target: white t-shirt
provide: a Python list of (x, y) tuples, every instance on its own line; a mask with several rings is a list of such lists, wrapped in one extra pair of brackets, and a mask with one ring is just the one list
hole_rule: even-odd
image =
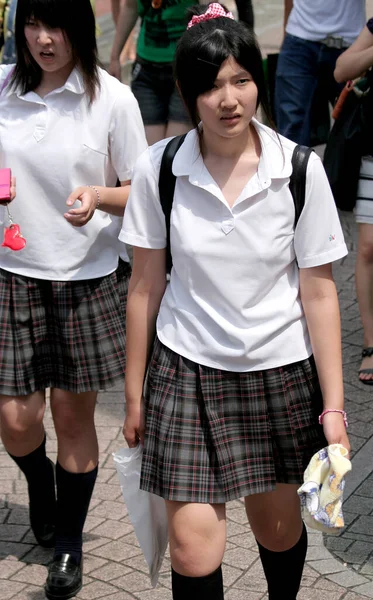
[[(72, 226), (63, 216), (67, 211), (66, 200), (76, 187), (89, 184), (99, 186), (115, 186), (117, 177), (122, 181), (131, 179), (135, 161), (147, 146), (141, 117), (137, 102), (130, 89), (101, 69), (99, 73), (101, 87), (91, 107), (85, 94), (83, 79), (79, 71), (75, 68), (64, 85), (41, 98), (34, 91), (24, 95), (19, 91), (12, 91), (7, 86), (0, 96), (0, 166), (10, 168), (17, 181), (17, 195), (10, 208), (14, 221), (18, 223), (27, 242), (25, 248), (18, 252), (0, 247), (0, 267), (16, 274), (49, 280), (85, 280), (110, 274), (117, 268), (119, 247), (118, 238), (122, 220), (97, 209), (91, 220), (81, 228)], [(8, 223), (5, 207), (0, 207), (0, 235), (2, 239), (4, 225)], [(12, 66), (1, 66), (0, 71), (0, 83), (5, 81)], [(120, 255), (125, 258), (124, 244)]]
[[(299, 268), (305, 268), (325, 264), (343, 257), (347, 251), (331, 191), (320, 159), (313, 153), (309, 161), (305, 204), (294, 235), (294, 204), (288, 182), (292, 171), (291, 159), (294, 143), (280, 136), (282, 149), (273, 130), (254, 121), (260, 137), (262, 151), (257, 172), (247, 183), (231, 209), (203, 162), (195, 129), (190, 132), (174, 158), (173, 172), (177, 177), (171, 219), (171, 242), (173, 265), (170, 281), (162, 301), (157, 322), (157, 333), (162, 343), (184, 357), (210, 367), (239, 372), (267, 369), (305, 359), (312, 353), (306, 322), (299, 296)], [(155, 144), (142, 155), (136, 165), (120, 239), (137, 247), (160, 249), (166, 247), (166, 227), (158, 191), (159, 167), (167, 140)]]
[(290, 14), (286, 29), (286, 33), (311, 41), (319, 41), (326, 38), (329, 35), (336, 37), (341, 37), (348, 44), (352, 44), (364, 27), (366, 19), (365, 0), (293, 0), (293, 8)]

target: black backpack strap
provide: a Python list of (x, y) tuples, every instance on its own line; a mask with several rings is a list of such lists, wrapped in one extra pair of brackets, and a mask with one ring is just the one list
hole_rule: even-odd
[(289, 187), (293, 197), (295, 210), (294, 229), (295, 229), (302, 211), (305, 203), (306, 183), (306, 179), (307, 167), (310, 155), (313, 151), (313, 149), (306, 146), (298, 145), (293, 149), (292, 162), (293, 171), (290, 180)]
[(172, 172), (172, 165), (174, 157), (184, 140), (186, 135), (185, 134), (171, 139), (166, 146), (163, 154), (161, 163), (158, 183), (161, 206), (165, 216), (167, 236), (166, 265), (167, 273), (170, 273), (172, 266), (172, 260), (170, 244), (170, 220), (176, 182), (176, 178)]

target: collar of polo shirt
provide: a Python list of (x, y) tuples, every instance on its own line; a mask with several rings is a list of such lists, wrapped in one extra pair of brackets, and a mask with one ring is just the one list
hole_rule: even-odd
[[(59, 93), (65, 90), (71, 91), (72, 93), (79, 94), (83, 94), (85, 91), (85, 86), (84, 82), (83, 77), (78, 68), (75, 67), (70, 74), (64, 85), (50, 92), (48, 95), (52, 94)], [(23, 95), (20, 86), (13, 89), (8, 85), (5, 91), (5, 95), (9, 96), (13, 94), (17, 95), (20, 99), (27, 99), (29, 94), (34, 94), (34, 92), (29, 92)]]
[[(270, 130), (262, 125), (259, 121), (253, 118), (252, 122), (259, 136), (261, 147), (261, 154), (258, 169), (258, 179), (263, 189), (269, 187), (273, 179), (289, 178), (292, 172), (291, 157), (283, 152), (280, 140), (274, 131)], [(175, 176), (189, 176), (190, 181), (200, 179), (205, 168), (200, 150), (198, 135), (195, 129), (189, 132), (180, 148), (176, 154), (173, 163), (172, 171)], [(269, 147), (270, 149), (270, 158), (269, 155)]]

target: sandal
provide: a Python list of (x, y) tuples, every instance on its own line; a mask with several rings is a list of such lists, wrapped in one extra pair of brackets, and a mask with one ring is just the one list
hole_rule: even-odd
[[(369, 357), (373, 356), (373, 347), (367, 347), (362, 349), (362, 358)], [(358, 375), (359, 373), (359, 376), (362, 374), (369, 374), (373, 375), (373, 368), (364, 368), (359, 370)], [(359, 377), (359, 380), (362, 383), (366, 385), (373, 385), (373, 378), (371, 379), (364, 380)]]

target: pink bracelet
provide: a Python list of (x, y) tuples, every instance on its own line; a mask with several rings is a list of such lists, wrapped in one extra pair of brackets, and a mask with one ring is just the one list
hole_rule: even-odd
[(97, 210), (99, 208), (101, 200), (100, 194), (96, 186), (87, 184), (89, 185), (86, 186), (89, 187), (94, 190), (97, 196), (97, 203), (95, 209)]
[(320, 415), (318, 418), (318, 421), (321, 426), (323, 423), (323, 417), (327, 414), (333, 412), (342, 414), (343, 416), (344, 423), (346, 428), (348, 427), (347, 415), (345, 411), (341, 409), (325, 409)]

